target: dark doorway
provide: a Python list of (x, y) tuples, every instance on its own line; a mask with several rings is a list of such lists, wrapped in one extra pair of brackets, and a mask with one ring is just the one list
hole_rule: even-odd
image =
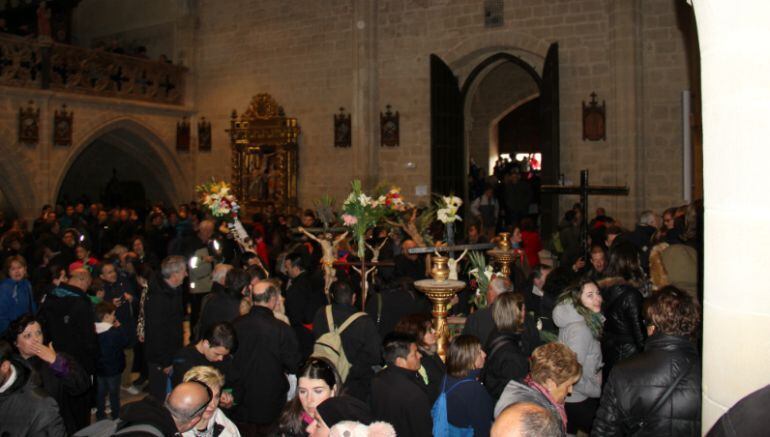
[[(474, 68), (459, 90), (457, 78), (449, 67), (437, 55), (431, 55), (431, 188), (433, 192), (444, 194), (451, 192), (464, 194), (465, 200), (469, 201), (467, 178), (470, 158), (488, 175), (492, 166), (489, 161), (501, 153), (499, 140), (501, 135), (505, 141), (511, 138), (496, 130), (495, 150), (491, 150), (491, 135), (476, 137), (473, 130), (465, 132), (467, 116), (472, 123), (481, 123), (471, 129), (490, 130), (488, 120), (468, 113), (475, 106), (481, 106), (500, 93), (492, 93), (488, 98), (477, 92), (484, 81), (499, 82), (504, 76), (514, 84), (524, 84), (521, 88), (509, 94), (507, 102), (495, 102), (497, 115), (496, 123), (508, 116), (526, 118), (527, 130), (518, 132), (518, 138), (530, 141), (529, 150), (541, 152), (542, 170), (539, 176), (541, 183), (557, 184), (559, 176), (559, 106), (558, 44), (554, 43), (549, 48), (541, 75), (527, 62), (509, 53), (497, 53), (487, 58)], [(541, 230), (545, 236), (556, 229), (558, 205), (557, 200), (545, 197), (538, 202), (541, 215)]]
[(103, 203), (106, 207), (121, 206), (136, 208), (144, 208), (155, 202), (159, 201), (169, 204), (170, 199), (168, 195), (167, 186), (170, 180), (170, 176), (148, 143), (127, 130), (118, 129), (100, 137), (87, 146), (72, 164), (65, 177), (58, 192), (57, 201), (63, 203), (70, 203), (77, 200)]

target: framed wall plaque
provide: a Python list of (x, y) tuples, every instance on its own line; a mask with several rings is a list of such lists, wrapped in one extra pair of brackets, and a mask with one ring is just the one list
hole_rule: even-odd
[(351, 115), (344, 112), (344, 107), (340, 107), (340, 113), (334, 115), (334, 147), (350, 148), (352, 144), (351, 139), (352, 126), (351, 121)]
[(584, 100), (582, 103), (583, 127), (583, 140), (593, 141), (597, 141), (601, 140), (606, 141), (606, 105), (604, 100), (600, 106), (596, 100), (597, 94), (594, 92), (590, 93), (591, 100), (587, 106)]
[(391, 105), (386, 105), (386, 113), (380, 113), (381, 141), (381, 146), (394, 147), (399, 147), (399, 113), (397, 110), (394, 114), (391, 110)]
[(176, 147), (177, 151), (190, 151), (190, 124), (186, 117), (183, 117), (182, 121), (177, 123)]
[(67, 111), (67, 104), (62, 104), (61, 111), (56, 110), (54, 114), (53, 135), (53, 142), (54, 146), (59, 146), (68, 147), (72, 145), (74, 111)]
[(201, 118), (198, 122), (198, 143), (199, 151), (204, 152), (209, 152), (212, 150), (211, 123), (207, 121), (205, 117), (201, 117)]
[(39, 140), (39, 127), (40, 109), (34, 107), (34, 102), (30, 100), (27, 108), (20, 108), (18, 119), (19, 124), (18, 131), (18, 141), (23, 144), (36, 145)]

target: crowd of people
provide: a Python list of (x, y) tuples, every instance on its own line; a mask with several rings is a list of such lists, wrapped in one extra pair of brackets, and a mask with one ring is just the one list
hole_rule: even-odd
[[(556, 436), (589, 433), (593, 435), (700, 435), (699, 303), (697, 280), (698, 225), (695, 205), (656, 214), (644, 211), (634, 231), (625, 231), (601, 210), (592, 221), (590, 260), (585, 260), (573, 235), (580, 221), (578, 209), (567, 211), (553, 251), (544, 250), (532, 218), (524, 214), (508, 230), (518, 255), (510, 277), (495, 275), (486, 291), (486, 306), (468, 303), (472, 290), (460, 294), (451, 311), (467, 317), (463, 328), (452, 337), (444, 361), (438, 355), (429, 302), (412, 284), (427, 274), (425, 256), (408, 253), (415, 243), (395, 232), (372, 228), (369, 253), (391, 264), (380, 268), (363, 303), (359, 274), (345, 262), (356, 261), (356, 250), (343, 240), (337, 250), (336, 280), (325, 295), (323, 251), (318, 241), (297, 230), (322, 228), (312, 209), (295, 216), (268, 210), (253, 217), (248, 226), (255, 248), (244, 252), (222, 224), (192, 202), (171, 210), (157, 205), (146, 212), (77, 203), (44, 208), (29, 230), (23, 220), (0, 221), (5, 278), (0, 284), (0, 385), (0, 431), (16, 435), (109, 435), (262, 436), (393, 435)], [(480, 240), (485, 226), (471, 220), (467, 240)], [(149, 395), (129, 404), (121, 403), (121, 392)]]

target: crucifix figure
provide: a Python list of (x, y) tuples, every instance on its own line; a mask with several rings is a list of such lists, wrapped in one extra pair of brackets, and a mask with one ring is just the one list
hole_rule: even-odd
[[(372, 253), (371, 262), (377, 263), (379, 260), (380, 253), (383, 248), (389, 239), (387, 236), (376, 248), (372, 246), (368, 243), (365, 243), (365, 245)], [(372, 283), (374, 283), (377, 273), (376, 267), (372, 274)], [(356, 268), (360, 275), (361, 272)], [(365, 272), (368, 276), (369, 271)]]
[(334, 266), (352, 266), (356, 272), (358, 272), (361, 277), (361, 289), (362, 293), (361, 304), (362, 311), (364, 311), (366, 303), (368, 287), (367, 278), (370, 273), (375, 270), (377, 266), (387, 266), (391, 267), (395, 265), (393, 261), (368, 261), (364, 258), (357, 261), (351, 262), (346, 262), (338, 261), (333, 263)]
[(370, 268), (363, 273), (361, 269), (355, 266), (352, 266), (352, 269), (359, 273), (362, 278), (362, 296), (367, 296), (368, 292), (369, 283), (367, 279), (370, 274), (372, 274), (372, 281), (376, 273), (377, 267), (376, 265)]
[(625, 196), (629, 194), (629, 188), (618, 186), (593, 186), (589, 185), (588, 178), (589, 173), (587, 169), (583, 169), (580, 173), (580, 186), (541, 185), (541, 193), (562, 195), (575, 194), (580, 195), (581, 212), (582, 214), (580, 235), (582, 252), (585, 260), (590, 259), (588, 243), (588, 223), (587, 219), (588, 203), (588, 195), (621, 195)]
[(309, 232), (302, 227), (298, 227), (298, 230), (304, 234), (309, 238), (315, 241), (321, 246), (322, 252), (322, 256), (321, 260), (324, 272), (324, 291), (328, 302), (330, 287), (336, 277), (336, 270), (334, 264), (339, 243), (346, 238), (348, 231), (346, 231), (335, 239), (331, 232), (323, 232), (320, 238)]
[[(458, 280), (458, 264), (464, 257), (467, 253), (469, 249), (465, 249), (460, 256), (456, 260), (453, 256), (454, 252), (450, 252), (450, 257), (448, 261), (449, 274), (448, 279), (453, 280)], [(440, 256), (437, 251), (435, 255)]]

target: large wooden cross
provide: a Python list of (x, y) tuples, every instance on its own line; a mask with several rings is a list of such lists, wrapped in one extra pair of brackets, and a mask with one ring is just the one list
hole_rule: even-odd
[(588, 243), (588, 195), (605, 195), (624, 196), (628, 195), (630, 190), (627, 186), (607, 186), (589, 185), (588, 177), (589, 173), (587, 169), (583, 169), (580, 173), (580, 186), (544, 185), (541, 186), (541, 193), (547, 194), (568, 195), (580, 195), (580, 200), (582, 216), (580, 234), (582, 252), (585, 260), (590, 258)]

